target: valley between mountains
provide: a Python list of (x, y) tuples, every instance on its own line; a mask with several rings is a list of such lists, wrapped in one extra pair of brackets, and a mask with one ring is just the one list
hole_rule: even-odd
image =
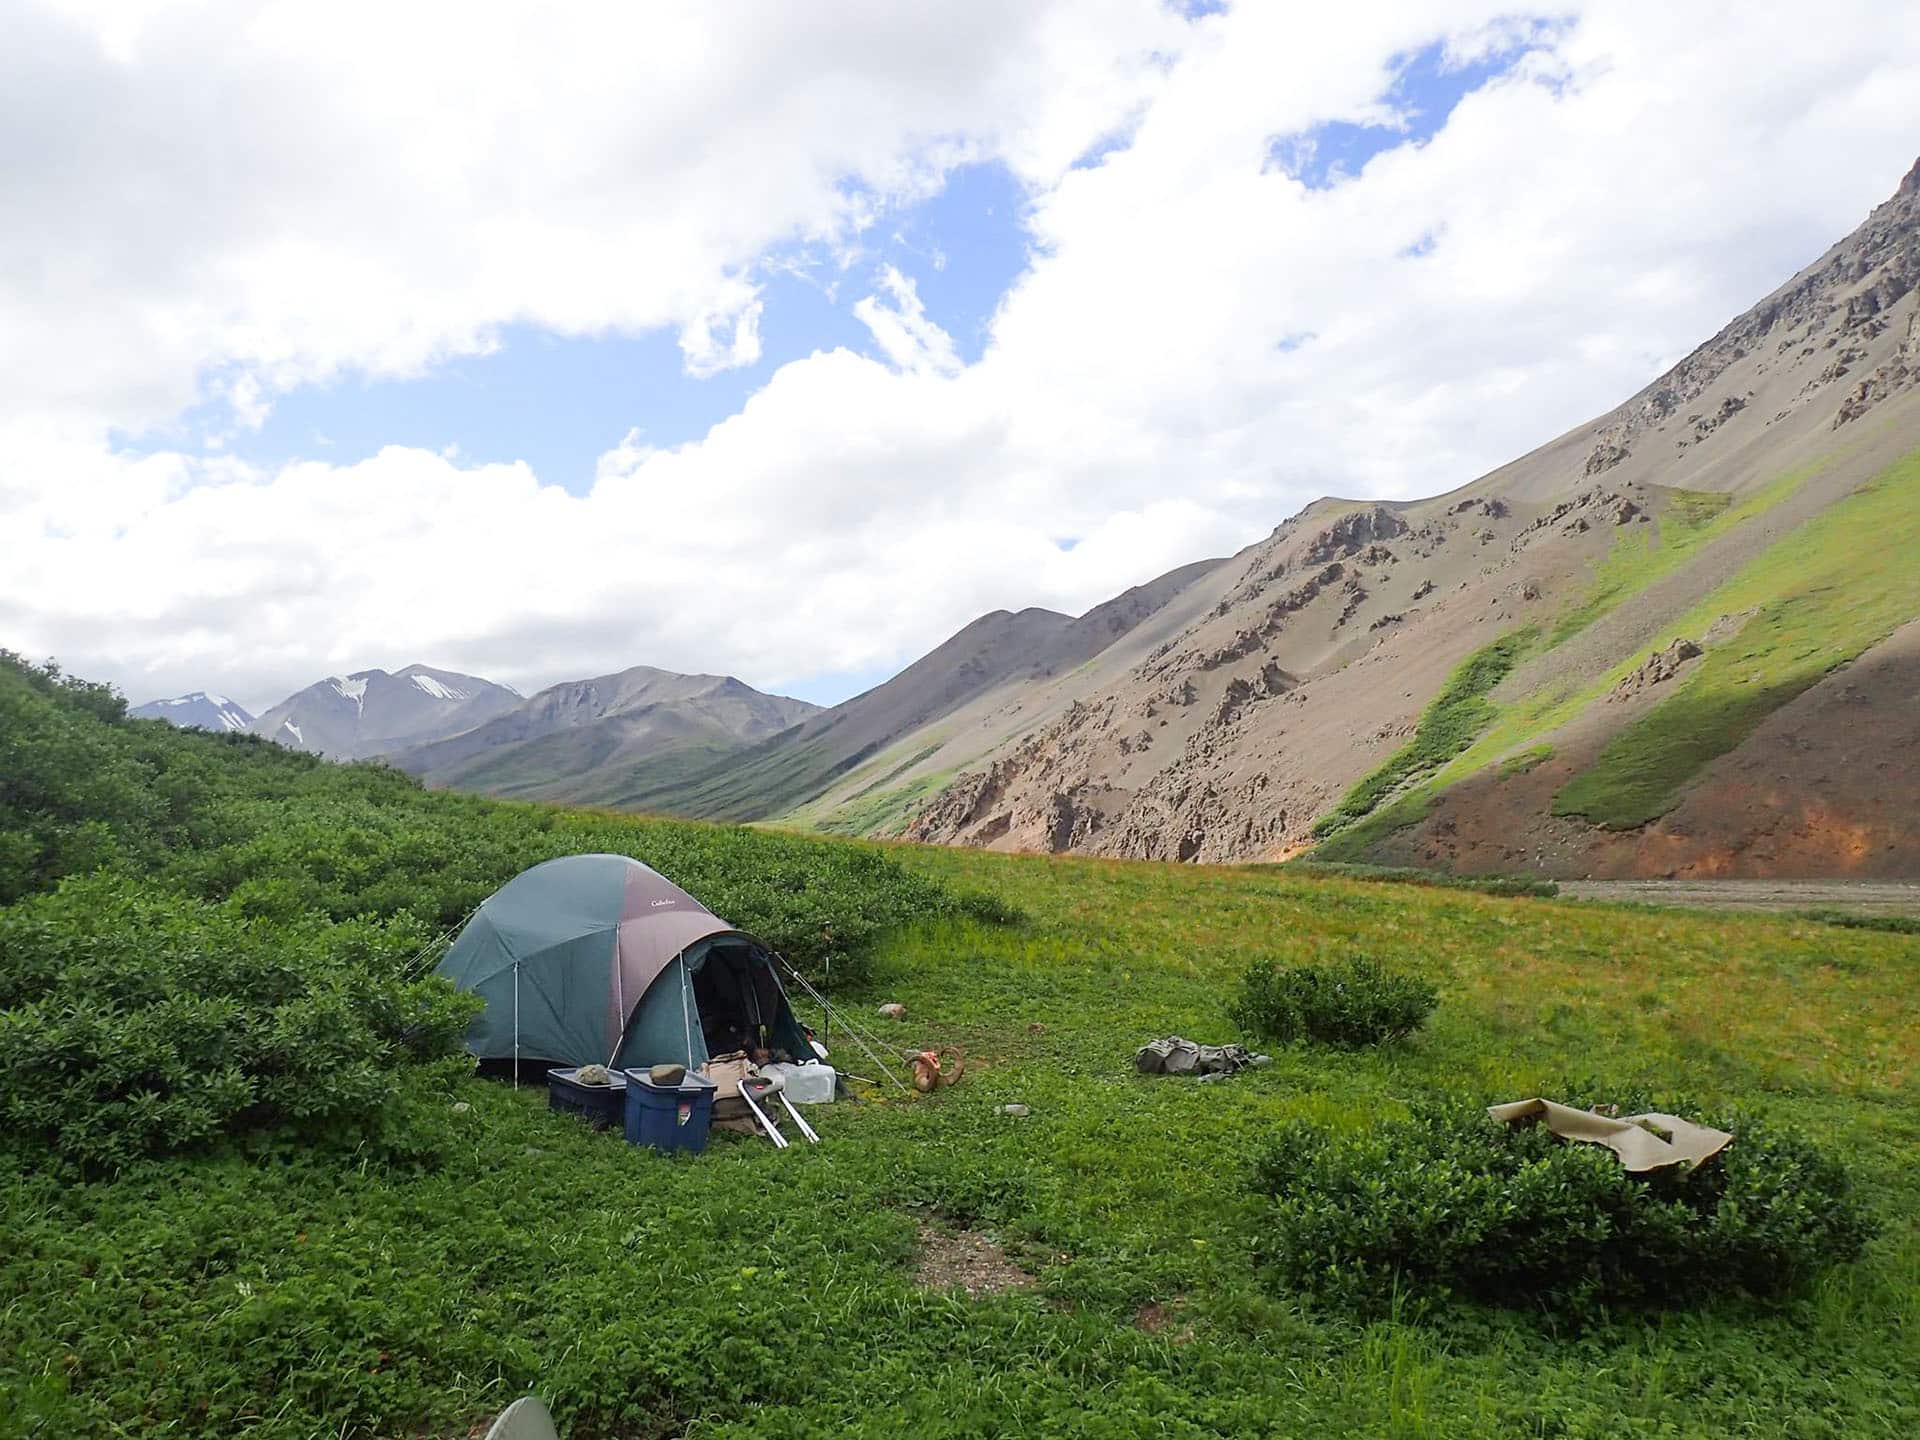
[(141, 712), (209, 728), (240, 728), (342, 759), (381, 756), (433, 784), (517, 796), (987, 848), (1214, 862), (1320, 858), (1565, 877), (1902, 877), (1920, 874), (1920, 164), (1859, 228), (1617, 408), (1473, 483), (1415, 502), (1321, 499), (1238, 555), (1186, 565), (1075, 617), (1035, 609), (984, 615), (883, 685), (827, 710), (723, 678), (637, 668), (525, 697), (480, 678), (416, 666), (322, 680), (255, 719), (213, 695), (157, 703)]

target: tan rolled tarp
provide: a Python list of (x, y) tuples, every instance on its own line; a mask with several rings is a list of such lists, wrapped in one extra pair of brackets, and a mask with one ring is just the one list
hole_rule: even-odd
[(1666, 1114), (1653, 1113), (1617, 1118), (1537, 1098), (1490, 1106), (1487, 1113), (1497, 1122), (1511, 1124), (1532, 1120), (1542, 1121), (1554, 1135), (1572, 1141), (1600, 1145), (1610, 1149), (1628, 1171), (1645, 1172), (1680, 1165), (1696, 1166), (1715, 1155), (1733, 1139), (1733, 1135)]
[(741, 1094), (741, 1084), (745, 1077), (758, 1072), (743, 1050), (710, 1058), (699, 1070), (701, 1074), (717, 1084), (711, 1112), (712, 1123), (754, 1134), (755, 1128)]

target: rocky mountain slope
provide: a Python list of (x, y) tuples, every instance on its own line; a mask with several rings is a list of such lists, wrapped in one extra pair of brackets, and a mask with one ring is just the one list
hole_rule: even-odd
[(615, 674), (555, 685), (457, 734), (393, 751), (388, 759), (434, 784), (530, 798), (616, 803), (641, 782), (666, 780), (786, 730), (815, 714), (819, 707), (795, 699), (764, 694), (729, 676), (678, 674), (641, 665)]
[(1326, 856), (1561, 874), (1910, 874), (1920, 870), (1920, 678), (1912, 622), (1920, 613), (1920, 419), (1920, 165), (1859, 229), (1620, 407), (1459, 491), (1411, 504), (1321, 500), (1227, 563), (1198, 573), (1160, 608), (1166, 624), (1130, 632), (1072, 675), (1005, 686), (872, 755), (866, 793), (817, 797), (793, 816), (942, 842), (1210, 861), (1282, 858), (1317, 844)]
[(1012, 688), (1044, 686), (1074, 672), (1136, 630), (1220, 561), (1201, 561), (1131, 589), (1076, 618), (1039, 608), (985, 614), (890, 680), (741, 755), (734, 755), (689, 776), (662, 781), (643, 775), (605, 797), (617, 803), (706, 817), (742, 820), (769, 818), (810, 802), (831, 809), (836, 797), (873, 779), (868, 761), (909, 735), (920, 736), (919, 749), (956, 714), (985, 697)]
[(253, 732), (281, 744), (343, 760), (363, 758), (467, 730), (522, 701), (513, 689), (476, 677), (415, 664), (391, 674), (378, 668), (318, 681), (275, 705), (252, 723)]
[(160, 719), (181, 728), (197, 728), (217, 732), (242, 732), (251, 728), (255, 717), (226, 696), (196, 690), (185, 696), (155, 700), (130, 709), (129, 715), (139, 718)]

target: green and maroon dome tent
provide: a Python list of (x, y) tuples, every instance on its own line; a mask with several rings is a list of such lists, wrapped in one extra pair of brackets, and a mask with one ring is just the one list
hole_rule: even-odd
[(467, 1048), (482, 1059), (640, 1067), (668, 1061), (696, 1067), (716, 1053), (759, 1047), (797, 1059), (812, 1054), (777, 975), (772, 950), (757, 938), (735, 929), (689, 894), (637, 860), (614, 854), (586, 854), (550, 860), (523, 872), (486, 899), (469, 919), (435, 971), (487, 1003), (467, 1034)]

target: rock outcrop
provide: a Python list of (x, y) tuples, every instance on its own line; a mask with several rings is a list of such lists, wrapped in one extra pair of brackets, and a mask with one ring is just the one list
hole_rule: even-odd
[(1698, 644), (1683, 637), (1674, 640), (1663, 650), (1653, 655), (1620, 681), (1608, 694), (1608, 701), (1620, 701), (1635, 698), (1654, 686), (1663, 684), (1677, 677), (1686, 663), (1704, 653)]

